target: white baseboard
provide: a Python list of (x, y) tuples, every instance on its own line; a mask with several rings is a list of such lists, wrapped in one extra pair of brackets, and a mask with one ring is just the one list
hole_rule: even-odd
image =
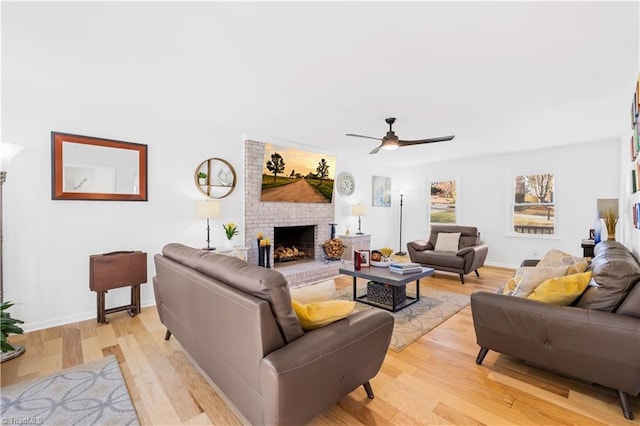
[[(49, 328), (92, 319), (97, 320), (97, 314), (96, 310), (91, 310), (93, 311), (59, 317), (44, 321), (26, 324), (22, 326), (25, 333), (36, 331)], [(150, 299), (145, 301), (141, 301), (141, 307), (156, 306), (155, 299)]]

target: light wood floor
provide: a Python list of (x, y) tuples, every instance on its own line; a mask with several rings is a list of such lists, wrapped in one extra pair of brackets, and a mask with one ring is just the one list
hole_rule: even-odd
[[(640, 397), (631, 398), (636, 417), (634, 421), (623, 419), (615, 391), (565, 378), (528, 366), (511, 357), (490, 352), (481, 367), (474, 363), (477, 352), (470, 308), (468, 307), (399, 353), (389, 351), (380, 372), (371, 382), (375, 395), (375, 400), (368, 400), (361, 386), (330, 410), (312, 420), (311, 425), (406, 425), (429, 424), (493, 425), (640, 425)], [(12, 342), (25, 345), (28, 351), (21, 357), (1, 364), (1, 385), (4, 386), (52, 373), (79, 364), (112, 354), (117, 356), (141, 423), (158, 425), (199, 424), (231, 425), (243, 423), (187, 358), (176, 339), (164, 340), (165, 330), (159, 321), (155, 308), (151, 306), (133, 319), (123, 312), (108, 315), (109, 324), (98, 324), (92, 320), (10, 337)], [(422, 281), (422, 285), (465, 294), (478, 290), (492, 290), (502, 285), (514, 271), (503, 269), (483, 267), (479, 279), (473, 274), (467, 276), (465, 285), (460, 284), (457, 275), (441, 273)], [(335, 282), (340, 286), (351, 286), (351, 277), (338, 277)]]

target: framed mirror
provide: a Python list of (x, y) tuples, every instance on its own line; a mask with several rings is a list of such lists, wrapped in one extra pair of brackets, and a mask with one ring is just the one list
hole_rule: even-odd
[(211, 158), (199, 164), (195, 171), (195, 183), (199, 191), (208, 197), (213, 198), (223, 198), (231, 194), (236, 187), (237, 179), (236, 173), (232, 165), (226, 160), (219, 158)]
[(147, 145), (55, 132), (51, 132), (52, 152), (52, 200), (104, 200), (127, 201), (147, 201)]

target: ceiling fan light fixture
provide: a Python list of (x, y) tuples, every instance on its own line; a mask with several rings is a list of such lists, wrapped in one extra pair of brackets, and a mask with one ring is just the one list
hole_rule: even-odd
[(396, 143), (388, 143), (382, 145), (382, 149), (387, 150), (394, 150), (398, 148), (400, 146)]

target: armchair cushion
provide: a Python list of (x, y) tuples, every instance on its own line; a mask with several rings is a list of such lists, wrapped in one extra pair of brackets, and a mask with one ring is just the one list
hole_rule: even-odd
[(553, 278), (546, 280), (536, 287), (531, 294), (527, 296), (528, 299), (565, 306), (570, 304), (583, 293), (590, 281), (592, 273), (590, 272), (579, 273)]
[(351, 314), (355, 306), (355, 301), (335, 300), (328, 300), (304, 304), (292, 299), (292, 306), (302, 326), (303, 330), (307, 331), (322, 327), (344, 318)]
[(435, 249), (437, 251), (443, 251), (458, 252), (459, 248), (460, 233), (439, 233), (436, 240)]

